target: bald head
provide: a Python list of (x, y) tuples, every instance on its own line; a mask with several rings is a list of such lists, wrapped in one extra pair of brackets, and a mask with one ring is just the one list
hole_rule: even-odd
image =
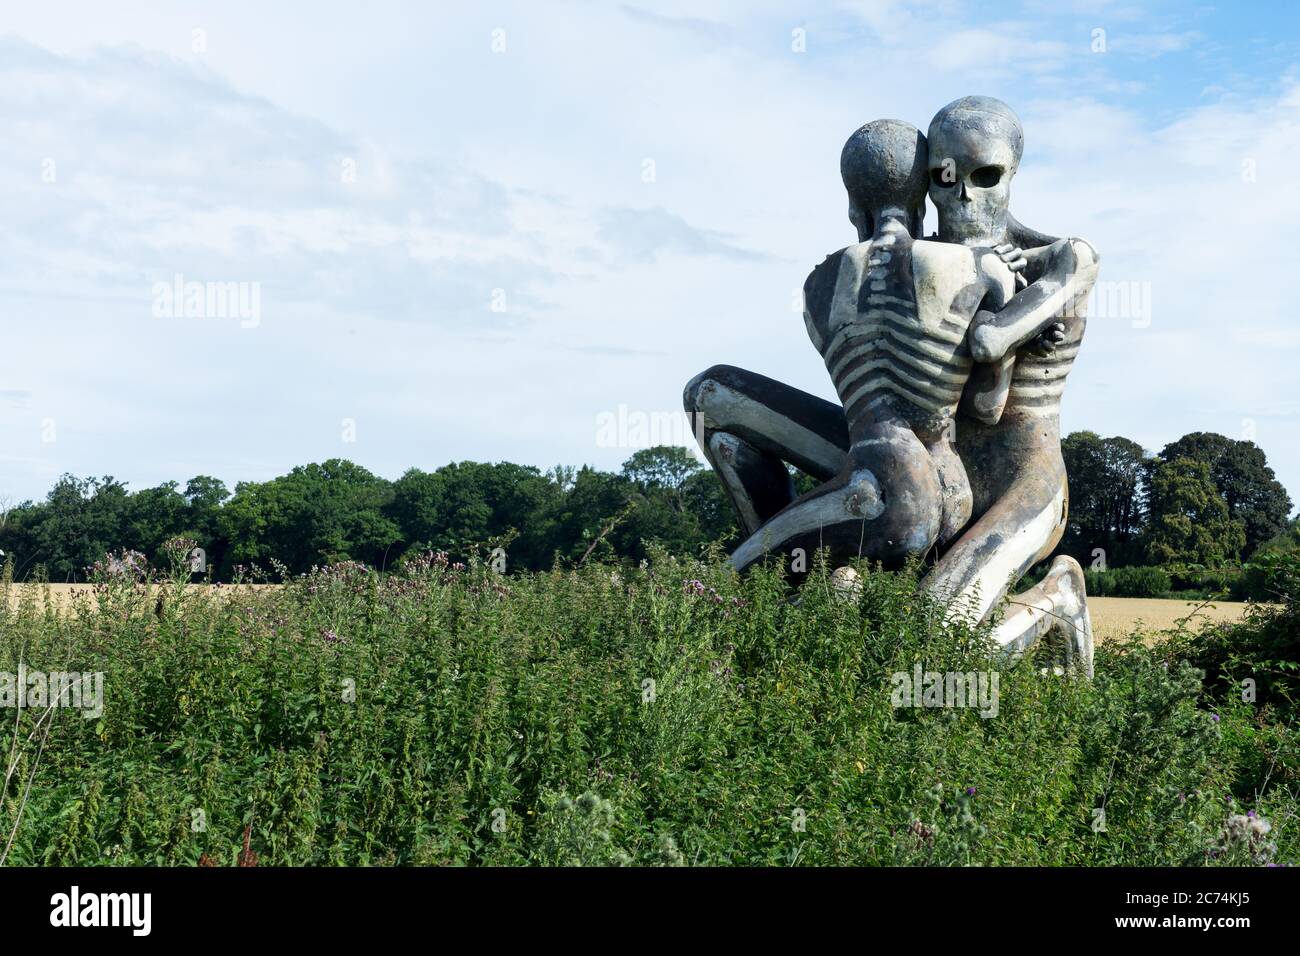
[(850, 136), (841, 153), (841, 173), (850, 200), (849, 217), (858, 229), (861, 241), (869, 237), (885, 215), (901, 213), (913, 235), (919, 235), (924, 214), (924, 203), (928, 180), (926, 139), (916, 127), (902, 121), (886, 119), (867, 123)]
[(1023, 129), (1019, 118), (1009, 106), (996, 98), (983, 96), (967, 96), (949, 103), (934, 116), (928, 129), (931, 141), (937, 136), (943, 139), (974, 138), (1003, 142), (1012, 155), (1014, 164), (1012, 171), (1018, 166), (1023, 150)]

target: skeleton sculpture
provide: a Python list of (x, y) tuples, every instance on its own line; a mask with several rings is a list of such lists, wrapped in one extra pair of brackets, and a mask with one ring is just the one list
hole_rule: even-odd
[[(840, 164), (860, 242), (832, 256), (814, 271), (805, 287), (807, 331), (825, 359), (842, 402), (840, 407), (756, 374), (728, 366), (714, 366), (686, 386), (685, 407), (749, 534), (731, 560), (741, 570), (766, 554), (826, 546), (837, 564), (861, 555), (896, 564), (908, 555), (942, 551), (923, 584), (972, 620), (986, 619), (1028, 568), (1052, 553), (1064, 529), (1067, 489), (1059, 439), (1059, 400), (1085, 325), (1081, 306), (1096, 278), (1097, 254), (1083, 240), (1057, 240), (1022, 228), (1008, 212), (1009, 186), (1020, 161), (1023, 132), (1013, 112), (997, 100), (971, 96), (948, 105), (933, 119), (927, 139), (906, 124), (885, 120), (862, 127), (846, 145)], [(1092, 642), (1080, 567), (1065, 556), (1057, 558), (1043, 583), (1016, 598), (993, 636), (1008, 653), (1017, 654), (1050, 634), (1090, 672)], [(926, 181), (939, 214), (938, 241), (918, 240)], [(825, 483), (796, 502), (786, 461)], [(1022, 273), (1024, 288), (1014, 293), (1014, 272)]]

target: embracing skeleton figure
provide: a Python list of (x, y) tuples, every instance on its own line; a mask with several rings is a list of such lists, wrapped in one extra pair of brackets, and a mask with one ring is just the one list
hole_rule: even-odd
[[(841, 168), (859, 241), (827, 258), (805, 283), (805, 320), (809, 336), (825, 361), (842, 403), (838, 406), (744, 369), (716, 365), (688, 383), (684, 403), (749, 535), (731, 558), (740, 571), (766, 556), (827, 547), (837, 565), (862, 556), (894, 567), (913, 555), (939, 554), (923, 585), (973, 621), (987, 619), (1029, 567), (1051, 554), (1064, 530), (1068, 495), (1059, 434), (1059, 400), (1084, 330), (1083, 304), (1097, 276), (1097, 253), (1082, 239), (1055, 239), (1022, 228), (1008, 212), (1009, 188), (1024, 146), (1020, 122), (1005, 104), (990, 98), (968, 96), (938, 112), (926, 135), (892, 119), (868, 124), (853, 134), (842, 153)], [(1011, 600), (993, 636), (1006, 653), (1017, 656), (1043, 637), (1057, 638), (1063, 651), (1091, 674), (1092, 638), (1081, 569), (1072, 558), (1061, 556), (1041, 584)], [(825, 483), (796, 501), (786, 462)], [(939, 234), (928, 241), (920, 236), (926, 192), (939, 212)]]

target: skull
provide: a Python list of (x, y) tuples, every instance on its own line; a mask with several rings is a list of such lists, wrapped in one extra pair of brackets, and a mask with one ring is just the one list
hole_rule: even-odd
[(995, 99), (986, 97), (967, 97), (949, 104), (936, 115), (929, 128), (929, 196), (939, 213), (939, 240), (973, 246), (995, 246), (1005, 241), (1011, 180), (1017, 169), (1023, 144), (1023, 133), (1018, 119), (1008, 106)]

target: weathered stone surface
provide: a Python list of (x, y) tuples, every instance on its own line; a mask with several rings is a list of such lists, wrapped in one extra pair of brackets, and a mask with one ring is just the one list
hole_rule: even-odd
[[(937, 559), (924, 584), (974, 621), (988, 617), (1029, 567), (1051, 554), (1064, 529), (1068, 493), (1059, 436), (1059, 401), (1086, 325), (1082, 306), (1097, 276), (1097, 252), (1081, 239), (1057, 239), (1022, 227), (1009, 212), (1010, 187), (1024, 149), (1021, 124), (1009, 107), (989, 97), (965, 97), (941, 109), (929, 126), (929, 137), (898, 119), (869, 122), (848, 139), (840, 164), (858, 242), (834, 253), (813, 270), (805, 285), (805, 327), (840, 396), (837, 406), (747, 370), (716, 365), (687, 384), (684, 406), (749, 535), (731, 557), (739, 571), (770, 555), (785, 559), (826, 546), (837, 564), (862, 556), (894, 567), (915, 554)], [(1042, 584), (1018, 596), (994, 637), (1009, 654), (1020, 654), (1049, 633), (1062, 637), (1073, 658), (1091, 668), (1091, 637), (1081, 571), (1069, 560), (1058, 562)], [(792, 463), (824, 483), (795, 501), (785, 464)], [(939, 214), (938, 234), (928, 240), (920, 235), (927, 193)]]

